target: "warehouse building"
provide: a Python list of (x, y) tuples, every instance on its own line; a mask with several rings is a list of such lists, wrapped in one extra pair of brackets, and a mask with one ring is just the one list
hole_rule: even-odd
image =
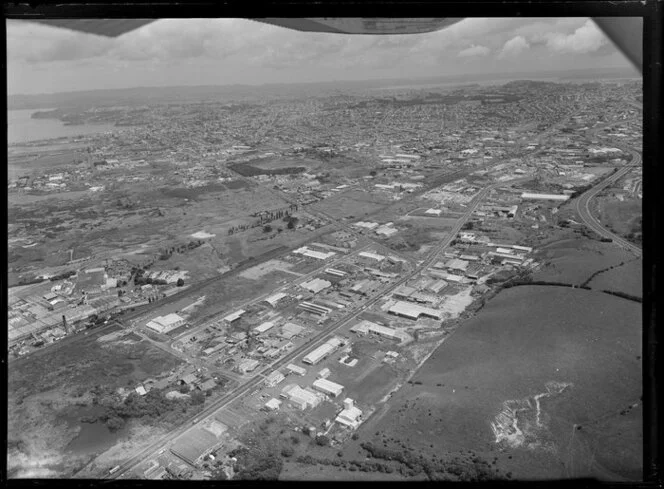
[(293, 253), (303, 255), (312, 258), (323, 260), (327, 259), (335, 255), (337, 253), (329, 252), (325, 253), (308, 249), (306, 246), (293, 250)]
[(176, 314), (172, 313), (165, 316), (157, 317), (147, 323), (146, 326), (155, 331), (159, 333), (167, 333), (172, 330), (177, 328), (185, 324), (185, 319)]
[(401, 341), (407, 339), (407, 335), (400, 331), (371, 322), (371, 321), (364, 320), (351, 328), (350, 331), (355, 333), (364, 335), (367, 334), (372, 333), (389, 339)]
[(558, 194), (547, 194), (531, 193), (525, 192), (520, 196), (524, 200), (548, 200), (561, 201), (565, 201), (570, 199), (570, 195)]
[(303, 358), (303, 362), (311, 365), (315, 365), (331, 354), (343, 345), (343, 341), (339, 338), (333, 337), (325, 343), (314, 350)]
[(461, 271), (465, 271), (468, 266), (469, 262), (456, 258), (455, 258), (448, 260), (445, 264), (445, 268), (452, 270)]
[(231, 323), (239, 319), (246, 311), (241, 309), (235, 312), (224, 317), (223, 320), (229, 323)]
[(325, 394), (329, 395), (333, 397), (338, 397), (343, 391), (344, 387), (341, 385), (323, 378), (315, 380), (312, 384), (313, 388)]
[(296, 384), (290, 384), (282, 389), (280, 396), (289, 400), (294, 405), (302, 410), (315, 407), (322, 401), (322, 397), (316, 393), (307, 389), (302, 388)]
[(375, 253), (367, 252), (361, 252), (357, 254), (362, 257), (372, 259), (372, 260), (381, 261), (385, 259), (385, 257), (381, 255)]
[(298, 305), (299, 308), (311, 313), (316, 314), (322, 316), (330, 313), (332, 310), (329, 308), (308, 302), (303, 302)]
[(267, 376), (265, 380), (265, 384), (270, 387), (273, 387), (277, 385), (285, 379), (285, 378), (284, 374), (277, 370), (275, 370)]
[(396, 301), (396, 303), (389, 308), (388, 312), (392, 314), (414, 320), (418, 320), (420, 316), (441, 320), (443, 314), (442, 312), (434, 309), (414, 304), (401, 301)]
[(346, 272), (341, 271), (336, 269), (330, 268), (326, 268), (325, 271), (327, 273), (334, 276), (340, 277), (340, 278), (345, 276), (347, 275)]
[(442, 290), (448, 285), (446, 281), (441, 279), (440, 280), (436, 280), (431, 283), (427, 285), (426, 289), (434, 293), (438, 293)]
[(274, 308), (281, 300), (289, 296), (288, 295), (288, 294), (280, 292), (267, 297), (265, 300), (270, 306)]
[(331, 282), (319, 278), (315, 278), (308, 282), (305, 282), (299, 285), (315, 294), (331, 286)]
[(291, 363), (291, 364), (287, 365), (286, 368), (289, 372), (289, 373), (293, 373), (302, 376), (306, 375), (307, 371), (305, 368), (296, 365)]
[(329, 368), (325, 368), (323, 369), (317, 373), (317, 378), (322, 379), (326, 379), (331, 373), (330, 369)]
[(279, 410), (280, 407), (282, 403), (283, 402), (275, 398), (271, 398), (270, 400), (266, 402), (264, 406), (265, 410), (270, 411), (274, 411)]
[(373, 222), (367, 222), (359, 221), (355, 223), (354, 222), (353, 226), (359, 227), (367, 229), (372, 229), (376, 228), (380, 224)]
[(261, 334), (269, 330), (276, 325), (276, 321), (269, 321), (261, 324), (253, 328), (253, 331), (258, 334)]
[(338, 415), (335, 420), (338, 423), (353, 429), (356, 429), (361, 423), (362, 411), (354, 405), (354, 401), (350, 398), (346, 398), (343, 403), (344, 408)]

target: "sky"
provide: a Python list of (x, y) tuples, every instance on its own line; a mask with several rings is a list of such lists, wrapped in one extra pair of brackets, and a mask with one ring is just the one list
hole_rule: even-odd
[(588, 68), (631, 67), (630, 63), (589, 18), (468, 18), (438, 32), (407, 35), (353, 35), (301, 32), (244, 19), (162, 19), (114, 39), (16, 20), (7, 20), (7, 50), (8, 94), (28, 94), (131, 87), (281, 83), (388, 78), (412, 78), (481, 73), (531, 72)]

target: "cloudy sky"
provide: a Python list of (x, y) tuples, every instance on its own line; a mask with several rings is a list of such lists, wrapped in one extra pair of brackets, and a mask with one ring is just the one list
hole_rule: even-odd
[(382, 78), (399, 78), (518, 71), (545, 71), (584, 68), (629, 67), (630, 63), (588, 18), (496, 19), (471, 18), (434, 33), (395, 36), (349, 35), (301, 32), (242, 19), (163, 19), (113, 39), (14, 20), (7, 20), (8, 94), (24, 94), (142, 86), (154, 86), (281, 83)]

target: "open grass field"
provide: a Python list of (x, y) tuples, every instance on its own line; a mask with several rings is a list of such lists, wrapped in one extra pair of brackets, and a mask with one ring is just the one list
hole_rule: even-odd
[[(413, 383), (405, 386), (389, 401), (390, 409), (369, 431), (360, 427), (360, 436), (365, 439), (377, 439), (375, 431), (405, 443), (409, 447), (440, 453), (449, 451), (472, 450), (487, 457), (496, 457), (496, 467), (504, 473), (512, 472), (514, 479), (589, 477), (617, 480), (639, 480), (642, 472), (642, 427), (640, 423), (641, 369), (641, 310), (638, 304), (596, 292), (563, 288), (529, 286), (509, 289), (500, 293), (477, 316), (461, 326), (427, 361), (412, 379)], [(499, 443), (494, 429), (501, 421), (519, 429), (522, 436), (506, 437)]]
[[(606, 243), (585, 239), (571, 239), (552, 244), (540, 250), (541, 256), (547, 264), (532, 275), (534, 280), (540, 280), (555, 281), (579, 285), (589, 278), (595, 272), (634, 259), (633, 255), (612, 243)], [(618, 273), (630, 274), (630, 268), (621, 268), (613, 269)], [(630, 281), (635, 280), (631, 276)]]
[(601, 223), (620, 236), (624, 236), (630, 233), (637, 227), (638, 221), (642, 216), (642, 201), (638, 199), (628, 199), (624, 201), (619, 201), (614, 198), (602, 197), (598, 199), (597, 205), (599, 211), (598, 216)]
[(625, 293), (639, 297), (643, 297), (643, 262), (641, 258), (637, 258), (627, 262), (623, 265), (601, 273), (592, 279), (588, 285), (592, 288), (598, 290), (608, 290)]

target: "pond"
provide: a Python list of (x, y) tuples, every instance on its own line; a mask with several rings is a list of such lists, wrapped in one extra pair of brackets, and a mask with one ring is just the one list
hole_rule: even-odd
[(99, 421), (92, 423), (87, 423), (81, 422), (81, 418), (100, 416), (103, 412), (103, 408), (99, 406), (83, 407), (75, 409), (70, 413), (62, 417), (72, 428), (81, 427), (80, 431), (77, 436), (67, 445), (66, 450), (72, 452), (77, 455), (88, 455), (102, 452), (110, 448), (114, 445), (121, 439), (128, 435), (129, 431), (128, 424), (119, 430), (112, 432), (108, 429), (105, 423)]

